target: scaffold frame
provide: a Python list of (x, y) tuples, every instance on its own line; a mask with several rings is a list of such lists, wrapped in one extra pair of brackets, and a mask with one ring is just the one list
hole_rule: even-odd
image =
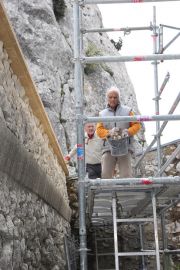
[[(165, 60), (176, 60), (180, 59), (180, 54), (171, 54), (162, 55), (163, 51), (168, 47), (178, 38), (180, 34), (177, 34), (163, 49), (162, 44), (162, 40), (160, 40), (160, 52), (157, 46), (157, 36), (159, 35), (156, 23), (156, 8), (153, 6), (153, 21), (152, 25), (145, 27), (127, 28), (83, 29), (81, 19), (81, 5), (92, 4), (127, 3), (158, 2), (165, 2), (170, 0), (87, 0), (81, 1), (75, 0), (73, 5), (74, 21), (74, 63), (75, 69), (74, 73), (75, 83), (76, 105), (77, 141), (78, 181), (79, 213), (80, 261), (80, 270), (87, 270), (87, 250), (86, 212), (94, 222), (98, 226), (105, 221), (113, 221), (115, 256), (115, 269), (119, 270), (119, 257), (124, 256), (142, 256), (142, 265), (145, 270), (145, 255), (152, 255), (156, 257), (156, 269), (160, 270), (160, 253), (163, 253), (163, 269), (167, 270), (167, 255), (175, 252), (179, 253), (179, 250), (172, 251), (168, 250), (165, 226), (165, 213), (171, 205), (171, 207), (179, 203), (179, 197), (180, 189), (175, 188), (176, 184), (180, 184), (180, 176), (170, 177), (162, 177), (162, 173), (169, 164), (175, 157), (180, 150), (180, 144), (171, 156), (163, 166), (161, 160), (161, 143), (160, 136), (168, 121), (180, 120), (180, 115), (172, 115), (180, 100), (180, 92), (177, 97), (168, 114), (169, 115), (159, 115), (159, 99), (169, 79), (169, 72), (165, 78), (159, 90), (158, 85), (158, 61)], [(85, 177), (84, 148), (84, 134), (83, 127), (86, 122), (91, 122), (95, 123), (100, 121), (105, 122), (121, 121), (130, 122), (137, 121), (141, 122), (150, 121), (156, 121), (156, 134), (154, 139), (137, 162), (135, 166), (136, 168), (149, 150), (157, 141), (157, 154), (158, 170), (155, 177), (145, 178), (105, 179), (90, 180)], [(127, 62), (129, 61), (153, 61), (154, 74), (155, 106), (155, 115), (149, 116), (143, 116), (139, 115), (120, 117), (89, 117), (84, 115), (83, 108), (83, 63), (89, 63), (112, 62)], [(153, 55), (117, 56), (109, 56), (87, 57), (83, 56), (82, 43), (82, 38), (83, 34), (95, 32), (122, 31), (134, 31), (137, 30), (148, 30), (153, 31)], [(117, 223), (121, 223), (126, 222), (139, 223), (141, 250), (140, 252), (127, 252), (124, 254), (118, 252), (117, 239)], [(117, 216), (116, 206), (117, 204), (116, 197), (123, 192), (137, 193), (134, 198), (137, 204), (135, 208), (129, 203), (129, 215), (119, 219)], [(142, 224), (149, 221), (154, 223), (155, 250), (148, 251), (144, 250)], [(163, 250), (159, 249), (157, 218), (157, 214), (161, 216), (161, 223), (163, 235)], [(106, 207), (95, 205), (99, 198), (103, 200), (103, 194), (109, 194), (109, 199), (108, 204), (111, 200), (113, 205)], [(156, 206), (159, 198), (164, 207), (159, 213)], [(152, 205), (153, 219), (149, 218), (150, 213), (147, 207), (152, 200)], [(140, 211), (137, 211), (138, 204), (142, 204)], [(142, 216), (142, 207), (146, 210)], [(97, 208), (102, 210), (96, 213)], [(160, 127), (160, 121), (164, 122)], [(103, 212), (103, 209), (111, 211)], [(139, 202), (136, 197), (140, 197)], [(97, 261), (97, 269), (99, 269)], [(164, 196), (160, 197), (161, 193)]]

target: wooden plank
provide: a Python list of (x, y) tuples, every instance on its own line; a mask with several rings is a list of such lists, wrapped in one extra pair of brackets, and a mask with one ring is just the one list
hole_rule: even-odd
[(47, 135), (49, 139), (49, 143), (53, 150), (55, 155), (57, 156), (58, 161), (62, 168), (65, 174), (68, 175), (69, 173), (66, 164), (64, 160), (63, 155), (56, 137), (42, 102), (31, 76), (26, 63), (22, 52), (15, 34), (7, 15), (2, 0), (0, 0), (0, 40), (2, 41), (10, 59), (12, 61), (11, 66), (14, 73), (19, 79), (23, 87), (24, 87), (26, 96), (29, 98), (29, 103), (35, 116), (39, 119), (40, 123), (43, 127), (44, 131)]

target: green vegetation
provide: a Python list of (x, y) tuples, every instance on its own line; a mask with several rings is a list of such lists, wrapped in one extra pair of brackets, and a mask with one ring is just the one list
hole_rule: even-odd
[[(86, 51), (86, 55), (87, 57), (96, 56), (102, 56), (103, 54), (101, 50), (99, 50), (95, 44), (91, 42), (89, 42), (88, 47)], [(91, 63), (93, 64), (86, 64), (84, 68), (84, 71), (86, 75), (93, 74), (91, 73), (96, 72), (97, 66), (97, 64)], [(108, 65), (107, 65), (103, 63), (101, 64), (99, 64), (101, 67), (113, 77), (114, 73), (113, 72)]]
[(180, 270), (180, 263), (179, 263), (176, 265), (175, 266), (174, 270)]
[[(97, 47), (94, 43), (90, 42), (89, 41), (88, 47), (86, 51), (86, 56), (89, 57), (94, 56), (98, 56), (102, 55), (102, 53)], [(97, 66), (98, 65), (93, 63), (91, 64), (86, 64), (84, 68), (84, 71), (86, 75), (88, 75), (96, 71)]]
[(102, 55), (102, 53), (97, 47), (94, 43), (90, 42), (86, 51), (86, 56), (91, 57), (89, 56), (93, 56)]
[(65, 93), (63, 89), (63, 84), (61, 87), (61, 99), (65, 94)]

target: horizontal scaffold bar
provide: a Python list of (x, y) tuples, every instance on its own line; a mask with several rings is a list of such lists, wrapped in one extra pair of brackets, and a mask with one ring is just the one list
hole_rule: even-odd
[(101, 28), (87, 29), (83, 29), (81, 30), (83, 34), (84, 33), (100, 32), (115, 32), (117, 31), (128, 32), (140, 30), (153, 30), (153, 27), (152, 26), (148, 26), (146, 27), (130, 27), (114, 28)]
[(96, 241), (100, 241), (109, 240), (114, 240), (114, 238), (112, 237), (107, 237), (103, 238), (96, 238)]
[[(159, 130), (156, 136), (149, 145), (146, 149), (147, 150), (143, 151), (142, 155), (138, 160), (135, 165), (135, 168), (137, 168), (137, 167), (144, 157), (147, 152), (149, 152), (152, 147), (156, 141), (158, 137), (159, 136), (161, 135), (168, 122), (169, 121), (164, 121)], [(180, 101), (180, 91), (174, 102), (169, 112), (167, 113), (169, 114), (173, 114)], [(162, 92), (162, 87), (161, 90), (159, 92), (159, 98)], [(167, 73), (166, 78), (166, 82), (169, 76)]]
[(180, 249), (176, 249), (178, 250), (164, 250), (164, 253), (171, 254), (180, 254)]
[[(153, 2), (170, 2), (170, 0), (87, 0), (83, 1), (80, 1), (80, 3), (85, 4), (110, 4), (121, 3), (119, 4), (124, 3), (138, 3)], [(180, 1), (178, 0), (173, 0), (176, 1)]]
[(162, 121), (166, 120), (171, 121), (180, 120), (180, 115), (155, 115), (149, 116), (136, 115), (132, 116), (119, 116), (95, 117), (84, 117), (84, 122), (87, 123), (87, 122), (89, 123), (106, 122), (140, 122), (157, 121)]
[(153, 222), (153, 218), (131, 218), (127, 219), (117, 219), (117, 222), (120, 223), (136, 223), (149, 222)]
[(155, 251), (150, 251), (142, 252), (144, 251), (140, 252), (128, 252), (118, 253), (118, 256), (121, 257), (138, 256), (152, 256), (156, 255)]
[(171, 26), (162, 24), (159, 25), (161, 26), (172, 29), (179, 30), (180, 30), (180, 28), (178, 27)]
[(88, 186), (103, 186), (122, 185), (130, 186), (137, 185), (160, 185), (158, 184), (167, 185), (171, 185), (180, 184), (180, 176), (175, 176), (173, 177), (160, 177), (152, 178), (154, 177), (146, 178), (134, 178), (108, 179), (95, 179), (91, 180), (89, 179), (82, 182), (84, 183)]
[(168, 60), (176, 60), (180, 59), (180, 54), (154, 54), (152, 55), (142, 55), (124, 56), (103, 56), (86, 57), (82, 57), (80, 60), (84, 63), (93, 63), (110, 62), (135, 62), (152, 61), (156, 61), (161, 60), (159, 61)]

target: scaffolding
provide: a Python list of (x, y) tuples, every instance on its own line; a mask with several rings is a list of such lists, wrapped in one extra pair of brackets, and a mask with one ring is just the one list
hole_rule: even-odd
[[(114, 235), (114, 247), (115, 269), (119, 270), (119, 261), (121, 257), (141, 256), (142, 260), (142, 269), (146, 270), (145, 256), (155, 256), (157, 270), (161, 270), (160, 258), (160, 254), (163, 254), (163, 270), (169, 270), (167, 260), (169, 254), (180, 253), (180, 250), (169, 250), (167, 244), (167, 237), (165, 227), (165, 212), (171, 207), (177, 205), (180, 201), (180, 176), (170, 177), (161, 177), (164, 171), (180, 150), (180, 144), (175, 150), (162, 167), (161, 146), (161, 141), (160, 137), (162, 132), (169, 121), (180, 120), (180, 115), (172, 115), (180, 100), (180, 92), (167, 115), (159, 115), (159, 103), (160, 97), (170, 77), (168, 72), (159, 90), (158, 88), (158, 61), (171, 60), (175, 60), (180, 59), (180, 54), (162, 54), (179, 36), (180, 32), (166, 45), (163, 48), (163, 27), (171, 27), (162, 24), (159, 29), (156, 24), (156, 8), (153, 6), (153, 23), (147, 27), (111, 28), (83, 29), (81, 19), (81, 6), (88, 4), (131, 3), (148, 2), (162, 2), (164, 1), (140, 0), (85, 0), (81, 1), (75, 0), (73, 5), (74, 19), (74, 50), (76, 109), (77, 137), (78, 182), (79, 209), (80, 269), (87, 270), (87, 232), (86, 215), (93, 226), (113, 225)], [(84, 147), (84, 123), (89, 122), (95, 123), (100, 122), (106, 122), (121, 121), (130, 122), (139, 121), (137, 122), (156, 121), (156, 134), (153, 140), (135, 164), (136, 170), (147, 152), (151, 149), (155, 142), (157, 142), (157, 157), (158, 171), (154, 177), (144, 178), (106, 179), (89, 180), (85, 176)], [(88, 117), (84, 115), (83, 108), (83, 64), (88, 63), (113, 62), (127, 62), (130, 61), (152, 61), (154, 70), (155, 110), (155, 115), (149, 116), (145, 115), (106, 117)], [(130, 30), (133, 31), (149, 30), (153, 32), (153, 55), (115, 56), (84, 57), (83, 53), (82, 42), (84, 34), (96, 32), (123, 31), (125, 32)], [(141, 252), (120, 252), (118, 249), (118, 224), (130, 224), (139, 224)], [(153, 224), (155, 245), (154, 250), (144, 250), (143, 228), (144, 224), (149, 222)], [(163, 240), (163, 250), (160, 251), (158, 235), (158, 222), (157, 215), (161, 217), (161, 221)], [(99, 270), (98, 262), (97, 239), (96, 240), (96, 264), (97, 270)], [(119, 218), (118, 213), (119, 204), (124, 211)], [(177, 26), (171, 28), (180, 30)], [(162, 125), (160, 127), (160, 121), (164, 121)]]

